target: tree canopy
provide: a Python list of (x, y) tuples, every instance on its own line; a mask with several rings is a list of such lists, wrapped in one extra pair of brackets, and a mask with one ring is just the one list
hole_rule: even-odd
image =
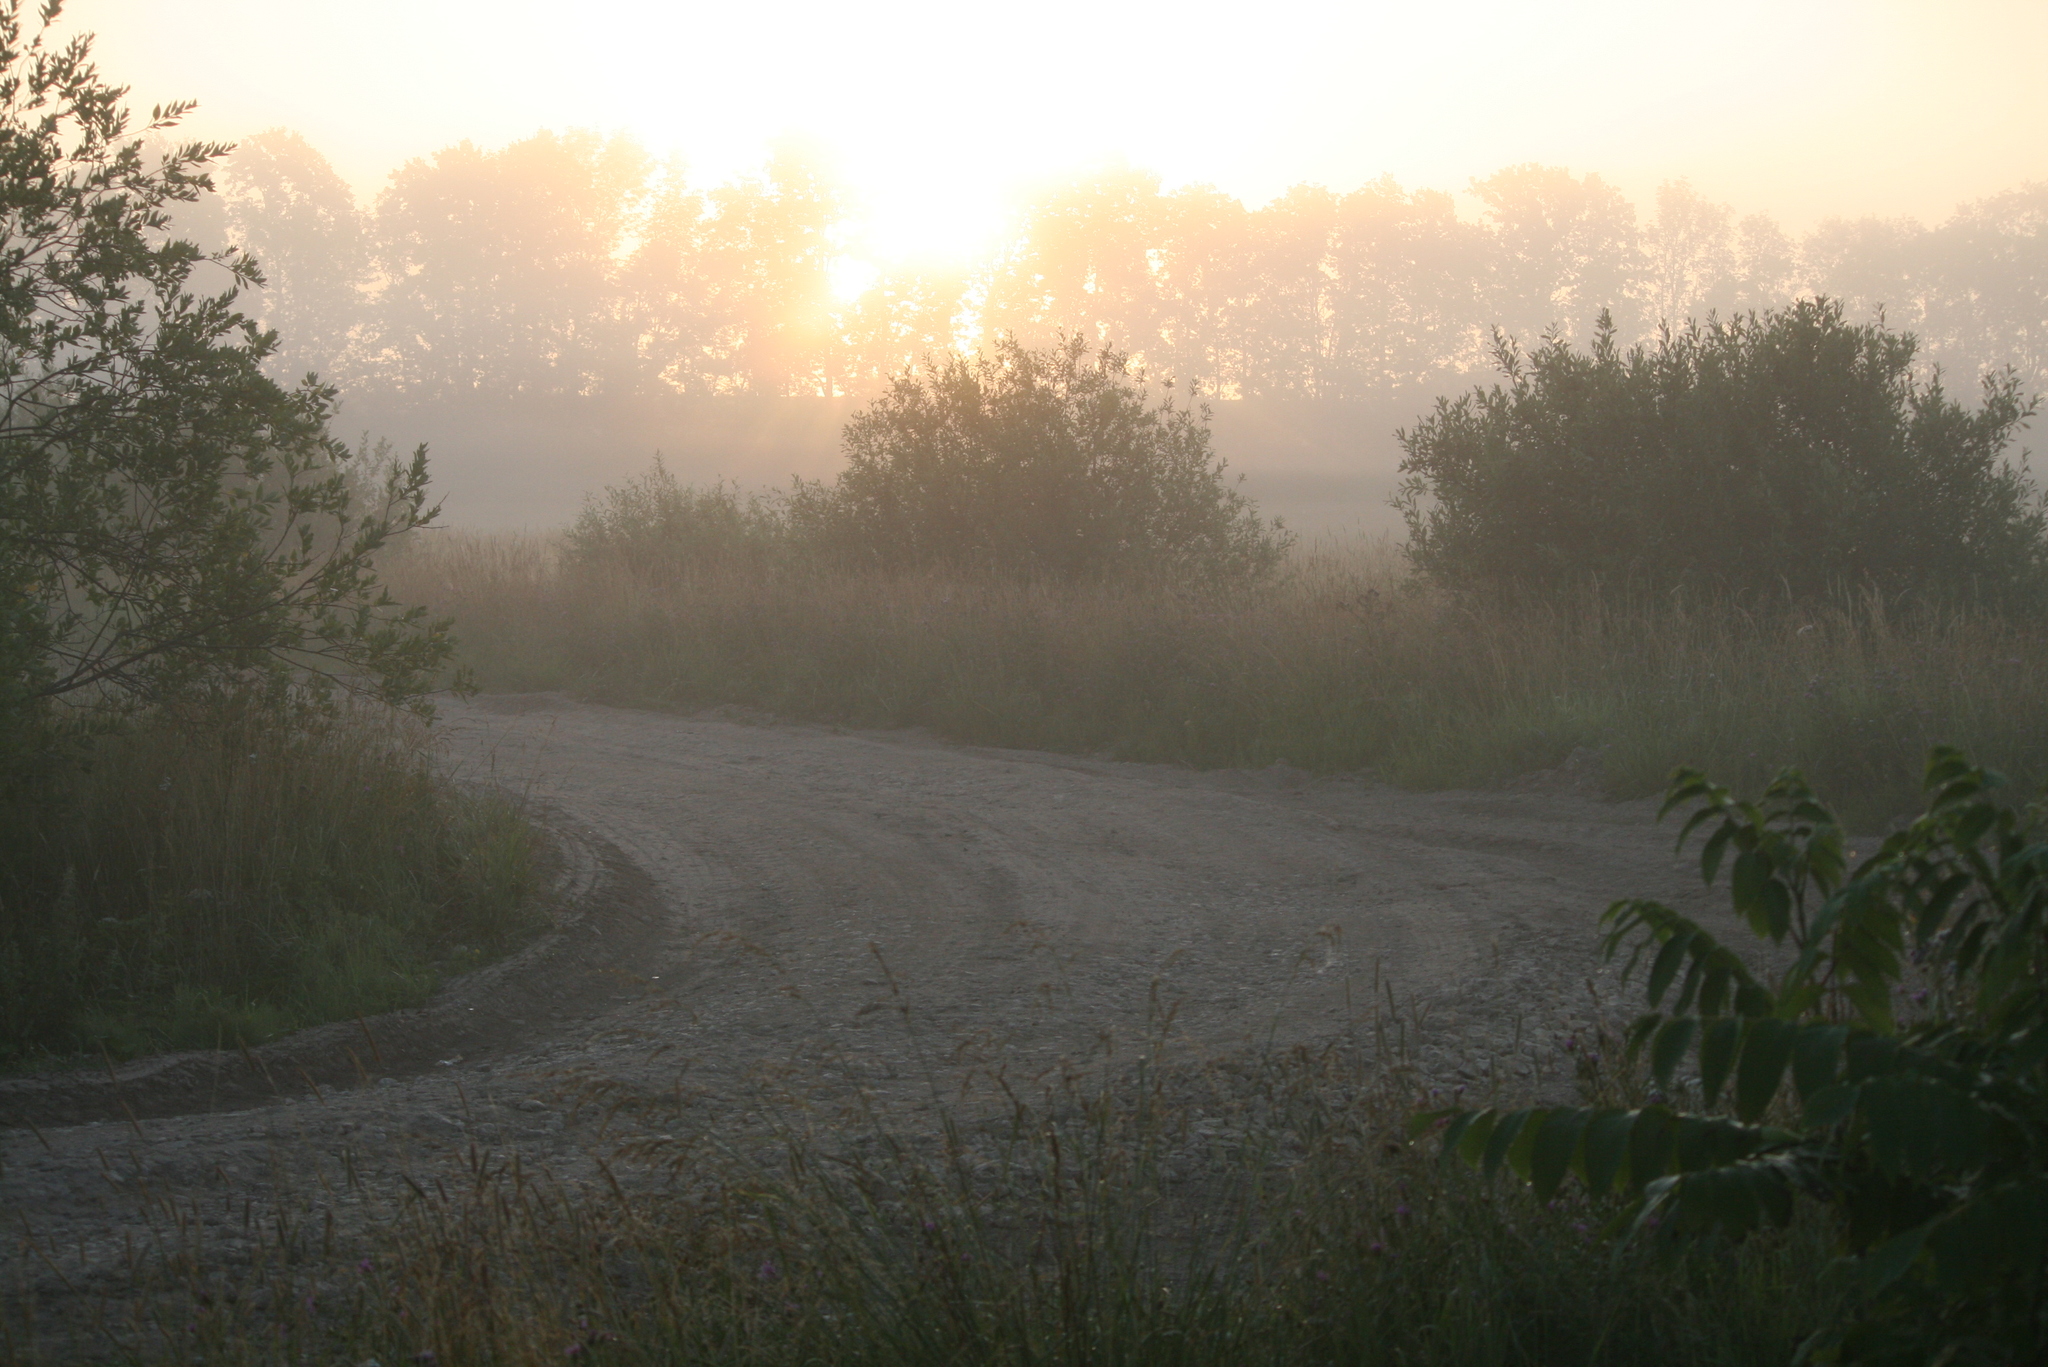
[(264, 320), (287, 331), (271, 373), (293, 379), (312, 367), (349, 389), (419, 396), (611, 393), (824, 396), (878, 394), (901, 369), (968, 336), (1013, 335), (1032, 348), (1071, 334), (1116, 347), (1152, 375), (1197, 382), (1214, 397), (1378, 402), (1433, 392), (1487, 369), (1492, 328), (1531, 338), (1554, 330), (1583, 342), (1604, 308), (1623, 342), (1654, 339), (1659, 325), (1783, 306), (1799, 295), (1840, 298), (1852, 318), (1885, 317), (1922, 338), (1921, 358), (1968, 376), (2013, 365), (2036, 390), (2048, 379), (2048, 184), (2035, 183), (1969, 206), (1933, 228), (1906, 220), (1829, 220), (1797, 240), (1765, 215), (1742, 216), (1675, 181), (1640, 208), (1599, 177), (1525, 163), (1471, 182), (1479, 216), (1461, 219), (1450, 193), (1379, 180), (1347, 192), (1302, 185), (1256, 208), (1207, 185), (1166, 189), (1154, 173), (1114, 165), (1040, 187), (982, 256), (954, 261), (875, 261), (867, 287), (851, 291), (844, 270), (862, 255), (853, 203), (801, 146), (780, 146), (762, 172), (710, 187), (618, 138), (565, 129), (495, 148), (452, 147), (407, 163), (354, 221), (337, 200), (338, 179), (310, 147), (275, 130), (253, 139), (225, 165), (226, 220), (201, 224), (206, 241), (253, 246), (273, 281)]

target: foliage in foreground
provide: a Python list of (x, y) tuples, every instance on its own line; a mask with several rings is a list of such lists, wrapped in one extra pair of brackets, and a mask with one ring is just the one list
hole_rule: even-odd
[(1633, 1197), (1629, 1226), (1681, 1238), (1788, 1224), (1801, 1197), (1832, 1211), (1857, 1293), (1852, 1316), (1809, 1339), (1805, 1352), (1821, 1360), (1866, 1363), (2034, 1363), (2048, 1353), (2048, 839), (2038, 811), (2022, 814), (1992, 797), (2002, 780), (1944, 747), (1927, 764), (1928, 811), (1848, 873), (1840, 824), (1793, 770), (1781, 775), (1757, 803), (1738, 801), (1693, 770), (1675, 776), (1664, 809), (1697, 803), (1680, 839), (1705, 828), (1701, 870), (1709, 883), (1728, 862), (1734, 911), (1756, 935), (1796, 951), (1789, 965), (1768, 980), (1700, 925), (1654, 901), (1618, 901), (1606, 914), (1610, 955), (1629, 943), (1649, 961), (1647, 1013), (1630, 1032), (1662, 1086), (1685, 1091), (1690, 1107), (1546, 1108), (1449, 1114), (1444, 1149), (1492, 1171), (1506, 1163), (1547, 1200), (1572, 1176), (1595, 1199), (1619, 1190)]
[(1836, 582), (1873, 583), (1890, 592), (1936, 588), (2037, 603), (2048, 586), (2048, 518), (2023, 463), (2007, 460), (2009, 444), (2037, 407), (2011, 371), (1987, 377), (1974, 413), (1913, 373), (1916, 339), (1877, 322), (1851, 326), (1837, 301), (1813, 298), (1776, 310), (1666, 332), (1654, 347), (1621, 348), (1605, 315), (1588, 353), (1554, 336), (1526, 355), (1499, 337), (1495, 355), (1508, 383), (1438, 402), (1435, 411), (1401, 434), (1405, 480), (1399, 497), (1416, 566), (1445, 582), (1687, 582), (1813, 598)]
[[(386, 541), (430, 520), (424, 452), (390, 470), (372, 500), (352, 498), (349, 450), (326, 432), (336, 394), (312, 380), (288, 392), (261, 372), (277, 341), (234, 310), (238, 290), (262, 282), (255, 262), (232, 249), (208, 257), (170, 231), (170, 210), (211, 191), (206, 167), (230, 150), (221, 144), (185, 143), (158, 157), (129, 128), (123, 90), (105, 84), (90, 61), (89, 36), (55, 49), (45, 42), (60, 5), (45, 5), (34, 34), (25, 33), (20, 0), (0, 5), (0, 408), (0, 732), (32, 723), (42, 703), (61, 697), (157, 701), (212, 692), (326, 692), (337, 684), (391, 703), (416, 703), (450, 652), (443, 627), (393, 602), (377, 583), (372, 561)], [(229, 285), (219, 296), (199, 293), (199, 267), (219, 267)], [(157, 109), (145, 133), (168, 131), (188, 106)]]
[(417, 721), (367, 712), (303, 716), (283, 727), (264, 709), (224, 713), (189, 708), (132, 718), (70, 743), (34, 776), (0, 789), (0, 1004), (0, 1067), (21, 1067), (77, 1055), (125, 1057), (166, 1048), (233, 1048), (313, 1023), (420, 1003), (441, 977), (503, 953), (534, 927), (535, 833), (512, 801), (460, 791), (438, 770)]
[(143, 1360), (554, 1363), (951, 1364), (1317, 1367), (1334, 1362), (1414, 1367), (1743, 1366), (1786, 1359), (1824, 1298), (1815, 1231), (1803, 1228), (1677, 1257), (1613, 1253), (1591, 1232), (1605, 1212), (1578, 1200), (1544, 1204), (1441, 1167), (1399, 1134), (1413, 1092), (1398, 1069), (1362, 1082), (1358, 1057), (1333, 1053), (1188, 1066), (1059, 1070), (1042, 1088), (1013, 1075), (996, 1107), (993, 1084), (931, 1119), (832, 1105), (830, 1079), (782, 1067), (752, 1104), (775, 1120), (772, 1132), (698, 1135), (682, 1088), (563, 1088), (558, 1101), (604, 1119), (615, 1146), (595, 1183), (560, 1181), (532, 1160), (473, 1145), (435, 1181), (422, 1171), (393, 1197), (358, 1163), (328, 1189), (307, 1178), (305, 1197), (377, 1213), (360, 1244), (316, 1218), (260, 1220), (232, 1259), (218, 1245), (245, 1232), (192, 1222), (138, 1267), (132, 1302), (99, 1294), (103, 1331)]
[(296, 1026), (420, 1000), (439, 970), (499, 947), (519, 928), (533, 841), (504, 804), (459, 793), (434, 772), (421, 732), (375, 712), (390, 705), (422, 712), (453, 647), (444, 624), (393, 600), (375, 574), (377, 553), (432, 520), (424, 449), (399, 462), (383, 446), (352, 452), (327, 431), (336, 393), (312, 377), (288, 391), (262, 373), (279, 342), (235, 310), (239, 291), (264, 283), (256, 263), (236, 249), (206, 254), (171, 230), (171, 212), (211, 193), (208, 168), (230, 149), (206, 142), (153, 148), (189, 106), (159, 108), (135, 135), (119, 88), (104, 83), (90, 59), (91, 38), (51, 41), (59, 0), (25, 20), (20, 0), (0, 10), (0, 832), (0, 1066), (77, 1053), (248, 1043)]

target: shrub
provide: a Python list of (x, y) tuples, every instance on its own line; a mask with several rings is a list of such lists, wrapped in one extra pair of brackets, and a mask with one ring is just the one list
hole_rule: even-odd
[(1434, 413), (1401, 434), (1405, 480), (1396, 502), (1408, 522), (1412, 560), (1445, 581), (1641, 580), (1661, 587), (1687, 580), (1811, 596), (1839, 580), (1871, 580), (1890, 591), (1938, 584), (2004, 596), (2039, 594), (2048, 564), (2044, 513), (2024, 469), (2004, 458), (2014, 433), (2036, 409), (2011, 372), (1985, 379), (1982, 405), (1972, 413), (1912, 372), (1916, 340), (1877, 323), (1850, 326), (1837, 302), (1816, 298), (1776, 311), (1667, 332), (1656, 347), (1622, 351), (1604, 314), (1589, 353), (1552, 337), (1526, 356), (1502, 336), (1495, 351), (1507, 384), (1440, 401)]
[(1780, 774), (1757, 803), (1738, 801), (1693, 770), (1675, 775), (1664, 809), (1696, 803), (1679, 841), (1703, 828), (1702, 872), (1710, 884), (1728, 861), (1734, 912), (1758, 935), (1794, 951), (1787, 966), (1768, 980), (1696, 922), (1652, 901), (1619, 901), (1606, 912), (1608, 954), (1633, 943), (1631, 967), (1648, 958), (1648, 1012), (1630, 1032), (1659, 1087), (1689, 1095), (1692, 1105), (1439, 1113), (1422, 1121), (1449, 1120), (1443, 1147), (1491, 1171), (1506, 1162), (1547, 1201), (1572, 1174), (1596, 1197), (1618, 1190), (1630, 1198), (1616, 1225), (1677, 1239), (1788, 1223), (1801, 1196), (1834, 1213), (1853, 1295), (1852, 1316), (1809, 1339), (1806, 1354), (1845, 1363), (2038, 1362), (2048, 1355), (2048, 836), (2038, 808), (2025, 815), (1993, 799), (2001, 780), (1952, 749), (1936, 748), (1927, 768), (1928, 811), (1848, 874), (1840, 825), (1793, 770)]
[(801, 486), (789, 509), (799, 523), (844, 555), (883, 568), (991, 569), (1062, 578), (1157, 572), (1227, 578), (1258, 577), (1276, 568), (1291, 538), (1259, 516), (1250, 499), (1224, 481), (1224, 463), (1214, 455), (1205, 411), (1175, 406), (1170, 395), (1155, 408), (1122, 355), (1107, 347), (1092, 355), (1079, 337), (1036, 352), (1005, 336), (989, 355), (953, 356), (895, 378), (888, 392), (848, 423), (843, 440), (848, 466), (834, 486)]
[(620, 570), (639, 582), (672, 583), (696, 574), (725, 569), (765, 571), (788, 546), (788, 523), (778, 502), (758, 496), (744, 496), (723, 482), (706, 489), (679, 485), (658, 455), (649, 472), (590, 497), (564, 537), (565, 560), (576, 570)]

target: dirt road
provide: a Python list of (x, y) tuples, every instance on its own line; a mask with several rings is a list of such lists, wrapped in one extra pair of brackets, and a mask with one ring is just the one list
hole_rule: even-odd
[(766, 1078), (917, 1109), (956, 1092), (966, 1074), (1039, 1077), (1062, 1060), (1130, 1059), (1154, 1045), (1189, 1055), (1351, 1040), (1368, 1052), (1393, 1029), (1433, 1076), (1530, 1080), (1555, 1032), (1586, 1008), (1597, 912), (1617, 895), (1656, 895), (1697, 906), (1700, 896), (1647, 804), (1602, 803), (1559, 773), (1506, 792), (1418, 794), (1287, 770), (1217, 773), (956, 746), (918, 736), (621, 710), (536, 695), (484, 698), (447, 708), (448, 761), (469, 776), (531, 792), (568, 836), (562, 932), (523, 959), (454, 985), (432, 1009), (317, 1031), (245, 1059), (208, 1056), (135, 1065), (119, 1074), (0, 1082), (0, 1208), (9, 1227), (0, 1284), (80, 1288), (118, 1277), (125, 1250), (191, 1220), (218, 1227), (226, 1250), (281, 1202), (345, 1213), (350, 1183), (455, 1161), (459, 1152), (514, 1149), (572, 1174), (634, 1123), (591, 1099), (667, 1092), (692, 1127), (739, 1132), (760, 1121)]

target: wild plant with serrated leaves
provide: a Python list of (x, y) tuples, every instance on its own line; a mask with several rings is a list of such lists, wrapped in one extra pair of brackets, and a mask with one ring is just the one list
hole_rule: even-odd
[[(1791, 951), (1783, 971), (1764, 975), (1697, 922), (1653, 900), (1619, 900), (1604, 913), (1604, 951), (1646, 971), (1647, 1012), (1630, 1028), (1630, 1050), (1664, 1091), (1693, 1101), (1632, 1109), (1571, 1107), (1435, 1112), (1416, 1117), (1417, 1134), (1441, 1126), (1444, 1152), (1493, 1174), (1505, 1164), (1548, 1201), (1568, 1179), (1617, 1204), (1613, 1235), (1683, 1243), (1789, 1224), (1801, 1200), (1817, 1202), (1836, 1220), (1850, 1307), (1841, 1321), (1820, 1326), (1800, 1350), (1800, 1360), (1851, 1363), (2028, 1363), (2048, 1357), (2048, 906), (2048, 840), (2040, 807), (2023, 811), (1997, 799), (2002, 778), (1946, 746), (1929, 755), (1926, 812), (1850, 872), (1840, 824), (1794, 769), (1781, 772), (1756, 802), (1740, 801), (1692, 769), (1675, 773), (1660, 815), (1691, 805), (1678, 845), (1705, 831), (1700, 870), (1710, 885), (1726, 866), (1734, 913), (1759, 937)], [(1900, 1019), (1909, 973), (1926, 975), (1912, 1019)]]

